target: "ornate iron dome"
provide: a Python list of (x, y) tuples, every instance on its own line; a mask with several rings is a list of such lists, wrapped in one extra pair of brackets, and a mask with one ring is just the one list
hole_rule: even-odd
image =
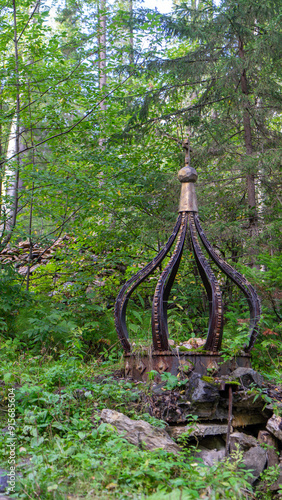
[(195, 183), (198, 177), (195, 169), (190, 167), (188, 161), (188, 155), (186, 155), (185, 167), (178, 172), (178, 178), (181, 183), (181, 191), (178, 218), (172, 234), (166, 244), (153, 260), (124, 284), (118, 295), (115, 306), (115, 322), (117, 333), (125, 353), (129, 355), (131, 351), (131, 346), (126, 324), (126, 310), (129, 299), (133, 291), (159, 266), (170, 250), (176, 240), (175, 248), (169, 261), (159, 278), (154, 294), (152, 312), (152, 326), (153, 352), (154, 356), (171, 354), (168, 338), (167, 305), (170, 292), (180, 264), (186, 236), (190, 234), (195, 260), (209, 300), (209, 321), (207, 338), (203, 350), (212, 355), (218, 355), (221, 347), (223, 330), (223, 313), (222, 294), (217, 280), (207, 260), (202, 251), (199, 238), (211, 259), (241, 290), (247, 299), (250, 312), (250, 319), (249, 342), (244, 348), (245, 355), (249, 354), (258, 334), (258, 325), (261, 311), (259, 298), (255, 290), (245, 277), (222, 259), (213, 249), (200, 225), (195, 188)]

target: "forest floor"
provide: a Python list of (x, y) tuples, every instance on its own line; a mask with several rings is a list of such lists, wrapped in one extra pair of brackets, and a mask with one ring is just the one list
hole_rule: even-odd
[[(151, 451), (132, 445), (116, 432), (113, 426), (101, 422), (100, 413), (105, 408), (114, 409), (133, 419), (142, 419), (157, 427), (165, 428), (166, 423), (151, 416), (149, 407), (141, 403), (152, 389), (152, 382), (140, 383), (122, 378), (122, 361), (84, 361), (67, 353), (56, 359), (50, 356), (15, 355), (12, 360), (7, 356), (1, 370), (0, 393), (1, 397), (0, 410), (1, 423), (0, 448), (3, 454), (2, 470), (9, 471), (11, 457), (9, 445), (10, 431), (7, 418), (7, 400), (10, 388), (15, 391), (16, 426), (15, 433), (17, 478), (15, 491), (11, 493), (11, 498), (34, 499), (141, 499), (161, 500), (224, 499), (273, 499), (272, 493), (266, 489), (263, 494), (253, 489), (248, 482), (249, 474), (243, 469), (242, 456), (239, 451), (233, 458), (209, 467), (199, 460), (195, 460), (195, 446), (184, 446), (178, 456), (163, 450)], [(278, 402), (282, 401), (282, 388), (269, 381), (265, 394)], [(269, 486), (277, 479), (277, 471), (273, 471), (263, 478)]]

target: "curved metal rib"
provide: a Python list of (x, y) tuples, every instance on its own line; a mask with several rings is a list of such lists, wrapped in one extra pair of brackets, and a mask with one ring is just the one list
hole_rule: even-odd
[(114, 314), (115, 316), (115, 324), (119, 339), (125, 351), (130, 353), (131, 347), (128, 337), (128, 333), (126, 325), (126, 310), (129, 298), (132, 293), (140, 283), (142, 283), (150, 273), (154, 271), (159, 264), (160, 264), (167, 254), (174, 242), (181, 224), (181, 214), (179, 214), (177, 221), (172, 234), (164, 247), (153, 260), (124, 284), (117, 297)]
[(255, 290), (242, 274), (237, 271), (216, 253), (207, 239), (203, 230), (201, 227), (198, 216), (195, 214), (195, 224), (203, 244), (211, 258), (217, 265), (242, 291), (246, 297), (248, 302), (250, 313), (250, 324), (249, 339), (250, 337), (249, 345), (245, 347), (245, 351), (249, 353), (253, 346), (259, 331), (258, 327), (261, 311), (260, 300)]
[(177, 272), (181, 258), (187, 229), (188, 214), (185, 211), (180, 214), (181, 218), (181, 224), (177, 241), (174, 251), (170, 260), (163, 272), (162, 272), (157, 284), (153, 300), (152, 313), (152, 331), (154, 350), (157, 351), (165, 351), (169, 349), (168, 338), (167, 313), (167, 300)]
[(207, 260), (203, 254), (198, 240), (195, 222), (197, 215), (193, 212), (189, 212), (189, 225), (193, 249), (197, 265), (207, 293), (209, 301), (209, 308), (210, 312), (209, 317), (209, 322), (207, 340), (204, 349), (215, 352), (219, 351), (221, 346), (223, 330), (223, 315), (222, 296), (220, 288), (213, 272)]

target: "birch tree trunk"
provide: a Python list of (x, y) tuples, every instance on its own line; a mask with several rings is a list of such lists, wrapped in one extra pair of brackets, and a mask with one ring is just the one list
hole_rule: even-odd
[(134, 48), (133, 29), (133, 0), (129, 0), (129, 7), (130, 25), (130, 37), (129, 41), (130, 45), (129, 50), (129, 61), (132, 66), (134, 63)]
[[(99, 87), (102, 93), (105, 89), (106, 85), (106, 0), (101, 0), (99, 8), (98, 40), (99, 60)], [(100, 104), (100, 108), (102, 112), (102, 120), (105, 120), (106, 103), (104, 99)], [(99, 140), (99, 144), (102, 149), (105, 149), (104, 142), (105, 142), (105, 138), (101, 136)], [(101, 127), (101, 133), (103, 130), (103, 124)]]
[[(4, 146), (3, 148), (4, 143), (3, 136), (2, 124), (0, 121), (0, 163), (1, 167), (0, 174), (0, 217), (2, 213), (2, 189), (3, 173), (3, 169), (2, 165)], [(2, 104), (2, 90), (1, 88), (0, 95), (0, 113), (2, 114), (3, 105)]]
[(6, 183), (7, 183), (6, 194), (9, 199), (6, 205), (6, 221), (4, 229), (5, 234), (1, 246), (4, 247), (8, 244), (12, 236), (16, 223), (18, 208), (18, 202), (19, 198), (18, 195), (20, 184), (20, 179), (19, 175), (20, 169), (20, 152), (24, 147), (21, 141), (21, 134), (22, 132), (20, 124), (20, 92), (19, 69), (18, 40), (16, 6), (16, 1), (13, 0), (13, 14), (14, 36), (15, 71), (16, 85), (16, 111), (15, 116), (12, 122), (7, 154), (8, 157), (17, 154), (13, 167), (8, 167), (5, 173)]

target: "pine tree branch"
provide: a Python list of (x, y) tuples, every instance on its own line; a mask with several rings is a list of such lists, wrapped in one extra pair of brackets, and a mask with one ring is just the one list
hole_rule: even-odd
[(203, 107), (211, 105), (217, 102), (223, 101), (231, 98), (230, 94), (228, 96), (217, 99), (185, 108), (180, 109), (170, 113), (149, 119), (142, 123), (139, 123), (126, 129), (127, 131), (130, 130), (137, 128), (143, 125), (146, 125), (158, 122), (159, 121), (168, 119), (174, 116), (178, 116), (183, 114), (189, 111), (192, 111), (196, 109), (202, 109)]

